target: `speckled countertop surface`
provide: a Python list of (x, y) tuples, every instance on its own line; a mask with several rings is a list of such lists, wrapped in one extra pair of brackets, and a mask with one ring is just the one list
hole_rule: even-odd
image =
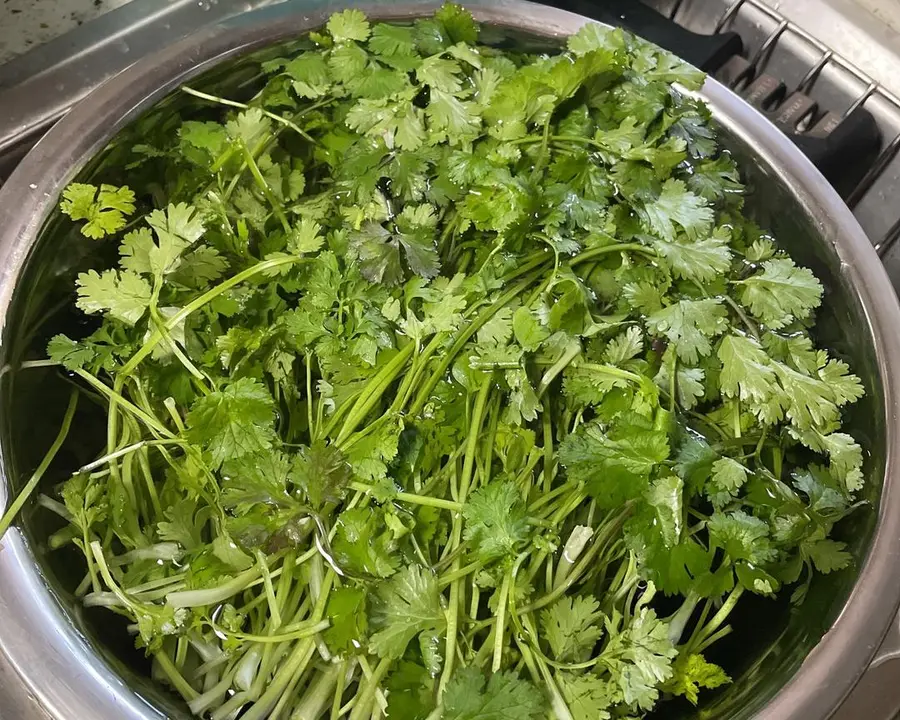
[(130, 0), (0, 0), (0, 63), (58, 36), (110, 10), (126, 4)]

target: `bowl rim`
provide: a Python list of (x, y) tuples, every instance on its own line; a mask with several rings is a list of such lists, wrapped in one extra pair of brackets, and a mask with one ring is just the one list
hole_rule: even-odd
[[(893, 481), (900, 449), (900, 332), (900, 305), (877, 254), (849, 209), (807, 158), (761, 114), (715, 80), (708, 78), (699, 95), (710, 105), (717, 120), (755, 152), (758, 159), (789, 189), (841, 264), (841, 272), (855, 292), (872, 341), (883, 396), (886, 452), (883, 486), (874, 534), (856, 582), (839, 616), (791, 678), (755, 716), (763, 720), (829, 717), (862, 676), (895, 616), (900, 598), (900, 490)], [(45, 135), (0, 189), (0, 349), (7, 340), (7, 312), (31, 250), (63, 187), (124, 127), (184, 83), (225, 62), (322, 26), (331, 13), (353, 6), (380, 20), (405, 20), (429, 14), (442, 4), (433, 0), (415, 0), (386, 4), (295, 0), (253, 11), (211, 26), (138, 61), (94, 90)], [(0, 611), (5, 619), (0, 631), (0, 653), (36, 701), (52, 718), (85, 717), (144, 720), (165, 716), (125, 683), (74, 626), (62, 604), (43, 579), (25, 535), (16, 527), (9, 530), (0, 553)], [(567, 37), (592, 20), (570, 12), (521, 0), (462, 0), (479, 22), (547, 38)], [(8, 492), (5, 459), (0, 452), (0, 501), (6, 503)]]

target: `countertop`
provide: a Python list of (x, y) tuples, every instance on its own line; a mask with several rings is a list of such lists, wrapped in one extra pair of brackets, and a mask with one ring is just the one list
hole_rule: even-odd
[(0, 0), (0, 65), (11, 58), (60, 35), (111, 10), (126, 4), (129, 0)]

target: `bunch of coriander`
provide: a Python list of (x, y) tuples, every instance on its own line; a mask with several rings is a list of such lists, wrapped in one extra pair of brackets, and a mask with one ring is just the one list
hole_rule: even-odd
[(20, 506), (65, 440), (79, 394), (103, 403), (108, 426), (96, 459), (42, 501), (67, 523), (48, 544), (78, 547), (86, 559), (80, 601), (123, 615), (158, 678), (185, 699), (194, 714), (213, 718), (462, 720), (639, 718), (676, 695), (697, 704), (700, 691), (728, 684), (727, 669), (707, 660), (709, 648), (726, 636), (742, 595), (790, 592), (799, 604), (814, 573), (838, 570), (851, 562), (846, 547), (828, 537), (862, 485), (862, 450), (841, 428), (841, 407), (862, 397), (860, 380), (809, 338), (823, 287), (743, 214), (742, 186), (732, 157), (720, 150), (705, 105), (683, 93), (701, 86), (703, 75), (657, 48), (620, 31), (587, 24), (558, 54), (524, 54), (478, 45), (479, 29), (465, 9), (447, 4), (433, 16), (402, 26), (371, 22), (358, 10), (339, 12), (282, 58), (267, 60), (242, 97), (222, 97), (184, 86), (193, 108), (163, 122), (144, 121), (142, 142), (117, 149), (128, 160), (101, 185), (71, 184), (60, 206), (85, 236), (118, 248), (119, 261), (86, 270), (77, 277), (77, 307), (97, 321), (87, 337), (53, 336), (48, 355), (79, 382), (58, 439), (11, 514)]

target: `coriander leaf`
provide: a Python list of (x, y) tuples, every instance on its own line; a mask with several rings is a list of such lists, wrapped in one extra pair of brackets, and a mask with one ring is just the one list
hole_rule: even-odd
[(370, 31), (369, 23), (364, 13), (356, 9), (348, 9), (332, 14), (327, 23), (327, 30), (337, 43), (356, 41), (363, 42), (369, 37)]
[(347, 460), (357, 476), (366, 481), (372, 481), (384, 479), (387, 475), (388, 465), (393, 461), (397, 454), (400, 435), (403, 428), (402, 424), (397, 418), (393, 418), (389, 421), (380, 423), (378, 428), (353, 444), (347, 451)]
[(672, 547), (678, 544), (682, 533), (684, 512), (683, 501), (683, 484), (681, 479), (674, 474), (653, 480), (644, 496), (655, 517), (653, 523), (667, 547)]
[(745, 560), (755, 565), (761, 565), (774, 559), (776, 554), (769, 538), (769, 527), (764, 521), (740, 510), (728, 513), (714, 512), (707, 524), (711, 544), (724, 550), (732, 560)]
[(478, 331), (477, 336), (479, 344), (488, 345), (505, 346), (508, 342), (513, 334), (513, 315), (512, 310), (508, 307), (500, 308)]
[(457, 62), (434, 56), (430, 56), (423, 61), (416, 71), (416, 76), (420, 83), (444, 92), (454, 94), (458, 93), (462, 87), (459, 77), (462, 70)]
[(664, 690), (677, 696), (683, 696), (696, 707), (699, 699), (699, 692), (701, 688), (714, 689), (731, 682), (731, 678), (717, 665), (707, 662), (702, 655), (680, 653), (673, 665), (674, 675), (664, 684)]
[(413, 34), (409, 28), (381, 23), (374, 25), (368, 45), (371, 50), (379, 55), (391, 57), (399, 55), (408, 56), (415, 54), (416, 50)]
[(444, 697), (444, 720), (537, 720), (545, 714), (544, 702), (540, 694), (531, 683), (518, 678), (516, 674), (508, 671), (491, 674), (488, 682), (477, 668), (470, 666), (456, 670), (447, 686)]
[(676, 236), (676, 226), (680, 226), (690, 241), (695, 241), (707, 235), (713, 222), (713, 212), (702, 198), (689, 191), (681, 180), (668, 179), (663, 185), (661, 192), (655, 200), (646, 203), (636, 208), (647, 227), (664, 241), (673, 242)]
[(803, 432), (791, 428), (790, 433), (808, 447), (817, 452), (827, 455), (829, 459), (829, 471), (831, 475), (850, 496), (862, 488), (864, 479), (862, 472), (863, 456), (862, 449), (853, 437), (845, 433), (836, 432), (824, 434), (814, 429)]
[(78, 275), (76, 283), (78, 292), (77, 305), (80, 309), (89, 314), (105, 312), (112, 317), (132, 326), (143, 316), (151, 301), (151, 289), (148, 283), (136, 274), (127, 270), (120, 273), (114, 270), (107, 270), (99, 275), (94, 269)]
[(812, 543), (803, 544), (803, 550), (812, 561), (819, 573), (827, 574), (848, 567), (852, 561), (852, 555), (846, 551), (847, 547), (845, 543), (827, 539), (823, 539)]
[(512, 328), (515, 339), (522, 347), (527, 352), (533, 352), (549, 337), (550, 333), (534, 316), (526, 307), (519, 307), (512, 316)]
[(228, 261), (214, 248), (204, 245), (199, 245), (182, 255), (181, 261), (166, 279), (172, 282), (186, 287), (201, 289), (206, 287), (212, 282), (220, 278), (228, 268)]
[(197, 503), (189, 499), (182, 499), (167, 508), (164, 513), (166, 520), (158, 523), (158, 533), (161, 540), (175, 542), (187, 550), (193, 550), (203, 544), (202, 532), (208, 517), (202, 513), (197, 513)]
[(536, 419), (538, 412), (541, 408), (541, 403), (533, 387), (526, 371), (521, 369), (506, 370), (505, 377), (506, 381), (510, 388), (509, 403), (504, 414), (504, 420), (513, 425), (520, 425), (524, 422), (530, 422)]
[(153, 275), (153, 270), (151, 264), (151, 253), (156, 248), (151, 229), (142, 227), (127, 233), (123, 238), (119, 250), (121, 258), (120, 263), (122, 268), (137, 274), (144, 274)]
[(197, 400), (193, 405), (186, 419), (189, 440), (205, 448), (210, 454), (213, 464), (217, 467), (226, 461), (268, 449), (275, 440), (275, 410), (271, 396), (264, 384), (249, 378), (241, 378)]
[(302, 98), (315, 99), (325, 96), (331, 90), (331, 79), (328, 66), (323, 56), (317, 53), (308, 52), (300, 55), (293, 59), (284, 68), (285, 74), (292, 79), (292, 86), (297, 95)]
[(397, 218), (398, 232), (394, 235), (378, 223), (368, 222), (360, 230), (350, 234), (350, 246), (360, 262), (360, 269), (364, 277), (372, 282), (382, 282), (388, 285), (398, 284), (403, 278), (400, 249), (403, 248), (409, 268), (419, 276), (429, 278), (437, 274), (439, 267), (439, 262), (433, 239), (433, 215), (427, 215), (412, 208), (404, 208), (404, 214)]
[[(687, 178), (687, 183), (691, 190), (711, 203), (722, 199), (730, 195), (741, 193), (744, 189), (737, 169), (733, 161), (726, 154), (714, 159), (707, 159), (695, 164), (691, 173)], [(758, 257), (753, 261), (757, 261), (768, 258)]]
[(410, 641), (418, 634), (431, 631), (442, 632), (446, 622), (436, 579), (432, 573), (415, 565), (409, 565), (399, 571), (388, 581), (381, 584), (377, 587), (371, 613), (371, 626), (375, 630), (370, 639), (370, 650), (381, 657), (397, 658), (401, 657)]
[(352, 508), (341, 513), (336, 524), (336, 532), (332, 547), (338, 564), (356, 574), (365, 574), (380, 578), (387, 578), (395, 572), (399, 559), (393, 555), (394, 545), (392, 536), (389, 530), (385, 530), (382, 516), (373, 508)]
[(343, 586), (332, 590), (329, 595), (326, 610), (326, 614), (332, 624), (323, 634), (323, 639), (331, 651), (338, 653), (355, 651), (357, 644), (365, 638), (368, 627), (368, 618), (365, 611), (366, 593), (362, 588)]
[(293, 498), (290, 493), (292, 483), (290, 458), (279, 450), (268, 450), (242, 456), (226, 462), (223, 466), (222, 503), (227, 508), (249, 509), (251, 505), (258, 503), (274, 506), (293, 504)]
[(529, 529), (524, 504), (518, 491), (512, 483), (496, 481), (473, 492), (469, 498), (463, 511), (466, 520), (465, 539), (476, 546), (479, 556), (485, 563), (501, 557), (514, 555), (518, 549), (529, 538)]
[(294, 470), (299, 484), (304, 490), (311, 505), (318, 510), (327, 504), (337, 505), (343, 498), (351, 478), (350, 466), (344, 453), (334, 446), (327, 446), (318, 441), (309, 447), (302, 447), (294, 459)]
[(438, 274), (440, 267), (440, 263), (435, 244), (435, 240), (437, 221), (433, 208), (428, 204), (414, 206), (408, 204), (397, 217), (396, 224), (398, 231), (396, 237), (405, 251), (406, 260), (412, 272), (421, 277), (430, 278)]
[(802, 431), (814, 427), (821, 427), (836, 420), (840, 413), (835, 403), (832, 388), (817, 377), (812, 377), (796, 371), (781, 363), (774, 363), (773, 368), (783, 391), (786, 416)]
[(210, 165), (224, 152), (228, 143), (228, 137), (223, 126), (216, 122), (201, 122), (188, 120), (182, 123), (178, 130), (178, 135), (182, 147), (187, 146), (194, 149), (204, 151), (201, 155), (194, 152), (186, 152), (185, 155), (190, 159)]
[(68, 370), (72, 371), (83, 368), (96, 358), (96, 351), (89, 345), (77, 342), (62, 334), (58, 334), (52, 337), (48, 343), (47, 352), (50, 359), (60, 364)]
[(467, 101), (462, 101), (453, 95), (438, 88), (431, 88), (428, 105), (425, 111), (429, 121), (429, 128), (435, 137), (445, 137), (449, 144), (456, 145), (470, 139), (479, 130), (480, 120), (472, 103)]
[(626, 703), (635, 704), (643, 710), (650, 710), (659, 696), (658, 685), (673, 676), (672, 659), (678, 654), (668, 637), (668, 625), (657, 618), (655, 611), (643, 606), (632, 618), (631, 622), (620, 632), (616, 632), (615, 625), (611, 620), (607, 620), (607, 631), (611, 636), (604, 651), (605, 663), (617, 680)]
[(640, 354), (643, 350), (644, 343), (643, 339), (643, 335), (639, 327), (628, 327), (628, 329), (611, 340), (604, 351), (604, 360), (613, 365), (620, 365)]
[(453, 43), (464, 43), (473, 44), (477, 42), (479, 30), (470, 12), (461, 5), (446, 1), (435, 13), (434, 19), (441, 24)]
[(559, 662), (583, 662), (590, 658), (593, 649), (603, 632), (603, 615), (599, 610), (599, 604), (594, 597), (562, 597), (540, 613), (540, 620), (543, 633), (553, 653), (553, 657)]
[[(170, 204), (165, 211), (155, 210), (147, 216), (146, 221), (153, 229), (157, 237), (157, 243), (150, 246), (145, 245), (145, 237), (141, 239), (142, 244), (140, 252), (146, 251), (150, 271), (159, 278), (169, 273), (175, 266), (184, 250), (197, 241), (204, 234), (204, 225), (194, 207), (182, 202), (176, 205)], [(135, 263), (138, 259), (132, 254)]]
[(828, 385), (833, 395), (834, 402), (839, 406), (849, 403), (854, 402), (864, 396), (865, 392), (858, 376), (849, 372), (847, 364), (840, 360), (827, 359), (827, 354), (820, 350), (817, 354), (818, 375), (821, 380)]
[(251, 108), (237, 114), (235, 118), (228, 121), (225, 126), (227, 134), (234, 140), (242, 142), (249, 148), (254, 148), (259, 141), (270, 131), (271, 123), (260, 108)]
[(851, 494), (861, 489), (863, 485), (863, 477), (862, 472), (863, 458), (862, 449), (853, 437), (845, 433), (834, 432), (822, 437), (822, 445), (829, 458), (829, 469), (831, 473), (845, 488)]
[(644, 424), (622, 421), (606, 431), (596, 424), (586, 425), (566, 437), (559, 447), (559, 459), (566, 468), (570, 480), (586, 482), (588, 490), (595, 498), (599, 506), (606, 509), (618, 507), (626, 501), (640, 496), (647, 485), (649, 475), (655, 466), (668, 458), (669, 450), (666, 433), (649, 427)]
[(823, 291), (822, 285), (809, 269), (796, 266), (791, 259), (782, 258), (763, 261), (762, 271), (736, 284), (742, 285), (741, 302), (750, 309), (755, 317), (773, 329), (782, 328), (796, 318), (804, 318), (820, 304)]
[(88, 221), (80, 228), (81, 234), (89, 238), (98, 239), (122, 229), (126, 223), (125, 217), (133, 213), (135, 209), (135, 194), (128, 186), (119, 187), (103, 184), (99, 189), (94, 185), (79, 183), (70, 183), (62, 193), (63, 198), (60, 204), (61, 211), (73, 220), (84, 220)]
[(567, 43), (568, 49), (577, 56), (582, 56), (596, 50), (617, 49), (624, 47), (624, 38), (623, 34), (599, 23), (587, 22), (576, 33), (568, 38)]
[(147, 223), (156, 231), (158, 235), (167, 234), (174, 235), (189, 244), (196, 242), (204, 233), (204, 225), (202, 220), (194, 207), (185, 203), (169, 204), (164, 212), (160, 210), (155, 210), (148, 214), (146, 218)]
[(787, 364), (794, 369), (812, 376), (818, 372), (820, 359), (812, 345), (811, 339), (805, 335), (796, 335), (785, 337), (770, 332), (763, 335), (762, 342), (763, 346), (773, 359)]
[(399, 244), (383, 226), (373, 222), (367, 222), (361, 230), (350, 235), (350, 243), (360, 262), (360, 269), (364, 277), (372, 282), (382, 282), (389, 285), (399, 284), (403, 277)]
[(428, 669), (417, 663), (400, 659), (394, 666), (384, 683), (388, 701), (386, 716), (392, 718), (402, 718), (406, 720), (426, 720), (434, 708), (433, 693), (435, 681), (434, 675)]
[(698, 239), (692, 242), (686, 239), (674, 240), (670, 242), (663, 240), (654, 240), (652, 244), (670, 265), (675, 276), (701, 282), (709, 282), (727, 273), (731, 264), (731, 252), (728, 246), (730, 232), (725, 228), (717, 228), (708, 238)]
[(607, 710), (622, 699), (621, 693), (614, 683), (591, 674), (579, 675), (568, 672), (557, 672), (555, 678), (570, 710), (574, 720), (609, 720), (612, 716)]
[(712, 475), (706, 487), (706, 493), (715, 508), (720, 509), (733, 499), (739, 489), (743, 486), (747, 479), (748, 471), (744, 466), (732, 458), (724, 457), (714, 462), (712, 466)]
[(727, 397), (736, 397), (757, 404), (764, 403), (779, 391), (774, 370), (770, 367), (770, 358), (755, 341), (747, 337), (730, 334), (723, 339), (719, 347), (718, 356), (723, 364), (720, 383), (723, 394)]
[[(352, 84), (359, 82), (361, 78), (365, 76), (369, 62), (369, 57), (365, 49), (355, 43), (341, 44), (331, 49), (328, 58), (328, 69), (333, 79), (341, 83)], [(374, 48), (370, 42), (370, 47)]]
[(674, 346), (679, 358), (690, 364), (696, 364), (699, 358), (710, 354), (712, 350), (711, 339), (727, 330), (727, 311), (718, 299), (705, 298), (700, 300), (681, 300), (648, 316), (646, 322), (650, 331), (667, 338)]
[(320, 249), (324, 243), (324, 239), (321, 234), (322, 228), (320, 224), (309, 218), (302, 218), (297, 225), (293, 227), (287, 239), (287, 246), (289, 251), (295, 254), (299, 254), (314, 253)]
[(668, 131), (672, 137), (682, 140), (687, 148), (691, 156), (695, 158), (704, 158), (715, 154), (717, 148), (715, 132), (708, 122), (708, 114), (690, 110), (680, 116)]
[[(693, 409), (704, 396), (706, 391), (704, 386), (705, 374), (704, 370), (700, 368), (686, 367), (678, 362), (675, 377), (675, 383), (676, 399), (679, 406), (687, 410)], [(657, 386), (665, 392), (669, 392), (671, 385), (670, 364), (664, 361), (654, 379)]]
[(645, 314), (650, 314), (657, 311), (662, 308), (663, 302), (663, 291), (655, 284), (647, 282), (636, 282), (627, 284), (622, 288), (624, 297), (628, 303)]

